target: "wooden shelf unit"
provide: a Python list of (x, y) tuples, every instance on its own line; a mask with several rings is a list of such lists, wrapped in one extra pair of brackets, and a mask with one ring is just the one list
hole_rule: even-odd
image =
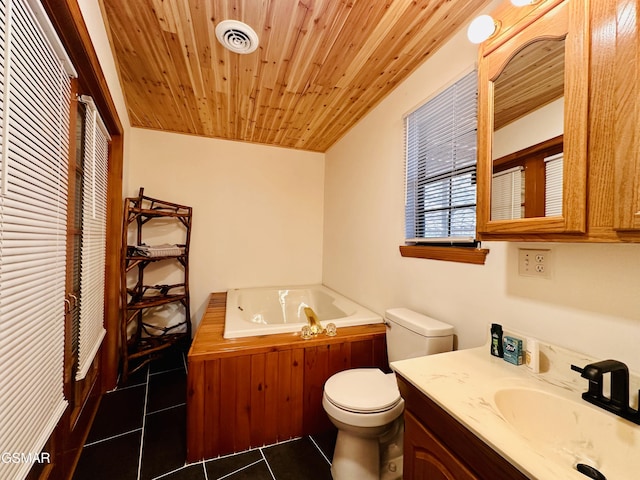
[[(162, 354), (170, 347), (181, 342), (188, 346), (191, 339), (191, 331), (189, 289), (189, 250), (193, 208), (145, 196), (142, 187), (138, 196), (125, 199), (123, 221), (121, 273), (121, 346), (122, 380), (126, 381), (128, 376)], [(172, 246), (179, 248), (179, 253), (166, 255), (148, 256), (140, 253), (139, 247), (143, 245), (143, 228), (154, 219), (162, 219), (175, 222), (177, 228), (184, 228), (184, 242)], [(162, 263), (170, 265), (182, 272), (182, 279), (179, 283), (151, 285), (145, 282), (146, 267)], [(184, 311), (183, 317), (166, 325), (151, 324), (145, 321), (145, 312), (152, 308), (159, 308), (176, 303), (182, 304)], [(129, 244), (135, 232), (135, 245)]]

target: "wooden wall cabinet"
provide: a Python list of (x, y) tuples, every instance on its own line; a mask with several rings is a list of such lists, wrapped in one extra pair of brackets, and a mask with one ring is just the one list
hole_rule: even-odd
[[(483, 233), (581, 233), (586, 232), (587, 142), (588, 86), (588, 26), (585, 2), (580, 0), (550, 0), (522, 9), (509, 5), (494, 13), (502, 27), (497, 37), (486, 42), (480, 47), (479, 73), (478, 172), (478, 230)], [(564, 97), (564, 122), (560, 119), (564, 135), (564, 155), (563, 212), (561, 216), (544, 216), (506, 220), (491, 219), (491, 186), (494, 170), (494, 157), (497, 150), (495, 131), (510, 126), (526, 129), (514, 123), (540, 111), (554, 100), (562, 101)], [(553, 47), (558, 53), (550, 61), (544, 58)], [(554, 77), (558, 79), (557, 84), (546, 87)], [(510, 114), (517, 109), (518, 114)], [(540, 141), (532, 141), (529, 146)]]
[(615, 148), (614, 182), (616, 195), (614, 195), (614, 228), (619, 231), (640, 231), (640, 11), (637, 0), (618, 0), (616, 7), (616, 62), (615, 109), (616, 114), (614, 128), (616, 141)]
[(421, 392), (398, 373), (397, 378), (400, 392), (405, 401), (405, 429), (403, 467), (403, 480), (527, 480), (527, 477)]
[[(584, 0), (546, 0), (526, 7), (514, 8), (507, 0), (494, 13), (494, 17), (501, 22), (498, 34), (482, 43), (479, 54), (478, 188), (477, 225), (479, 239), (486, 240), (588, 242), (640, 242), (640, 63), (639, 0), (616, 0), (604, 2)], [(564, 147), (563, 212), (562, 216), (498, 220), (491, 220), (492, 144), (494, 137), (494, 80), (505, 64), (525, 45), (544, 35), (556, 37), (566, 30), (564, 85)]]

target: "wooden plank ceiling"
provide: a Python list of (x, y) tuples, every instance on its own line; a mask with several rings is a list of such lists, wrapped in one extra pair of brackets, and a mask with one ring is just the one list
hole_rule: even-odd
[[(131, 123), (138, 127), (324, 152), (396, 86), (473, 17), (490, 0), (113, 0), (101, 0)], [(226, 19), (239, 20), (251, 26), (260, 38), (259, 48), (251, 54), (241, 55), (230, 52), (220, 45), (215, 36), (215, 25)]]

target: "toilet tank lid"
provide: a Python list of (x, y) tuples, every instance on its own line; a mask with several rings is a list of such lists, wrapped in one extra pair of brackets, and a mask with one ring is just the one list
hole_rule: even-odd
[(439, 337), (451, 335), (455, 332), (453, 326), (406, 308), (393, 308), (386, 311), (385, 318), (421, 335), (429, 337)]

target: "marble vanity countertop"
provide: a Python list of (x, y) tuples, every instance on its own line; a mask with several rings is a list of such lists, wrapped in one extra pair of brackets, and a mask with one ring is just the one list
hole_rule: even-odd
[[(517, 366), (490, 355), (488, 346), (393, 362), (392, 368), (527, 476), (533, 479), (546, 480), (569, 479), (584, 480), (588, 478), (575, 469), (576, 462), (596, 466), (606, 475), (605, 466), (611, 474), (606, 478), (618, 480), (637, 478), (637, 465), (629, 465), (629, 470), (621, 472), (618, 460), (621, 450), (628, 449), (627, 464), (630, 456), (637, 457), (640, 428), (582, 400), (581, 395), (587, 389), (587, 381), (570, 369), (571, 363), (582, 367), (595, 359), (550, 345), (540, 344), (541, 372), (536, 374), (523, 365)], [(562, 417), (579, 426), (586, 417), (596, 418), (596, 429), (611, 429), (614, 445), (624, 429), (622, 444), (612, 446), (617, 452), (601, 452), (609, 447), (593, 446), (590, 438), (578, 438), (574, 441), (562, 440), (561, 426), (548, 430), (548, 439), (544, 430), (528, 438), (505, 419), (496, 402), (496, 391), (522, 388), (526, 396), (533, 390), (551, 395), (550, 410), (554, 404), (562, 403)], [(528, 422), (534, 424), (545, 417), (545, 413), (532, 411)], [(631, 386), (637, 391), (637, 378), (633, 378)], [(571, 401), (566, 402), (557, 396)], [(609, 459), (602, 457), (610, 454)]]

